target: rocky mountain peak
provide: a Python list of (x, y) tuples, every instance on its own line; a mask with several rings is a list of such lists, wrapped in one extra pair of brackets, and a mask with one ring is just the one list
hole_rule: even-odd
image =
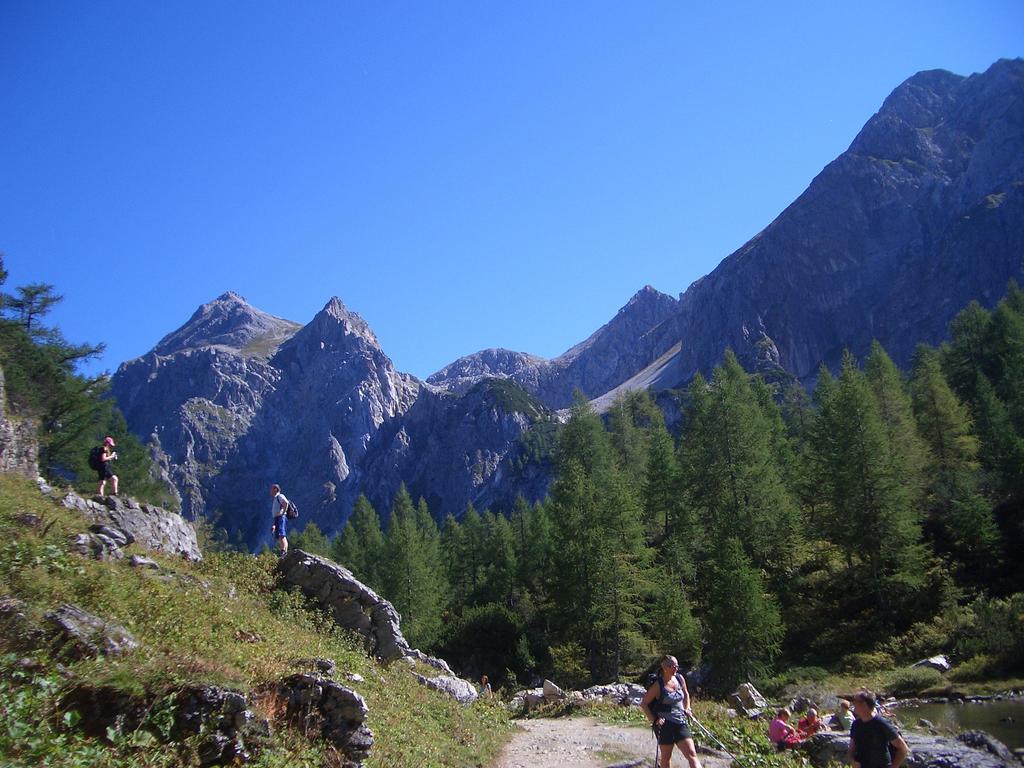
[(337, 351), (358, 348), (368, 348), (377, 353), (381, 352), (379, 342), (372, 330), (366, 322), (359, 314), (348, 309), (338, 297), (334, 296), (328, 301), (320, 312), (300, 331), (294, 336), (294, 345), (300, 347), (311, 345), (325, 351)]
[(185, 324), (162, 339), (152, 351), (164, 356), (189, 349), (217, 346), (226, 347), (243, 355), (266, 356), (279, 344), (299, 328), (298, 324), (262, 311), (250, 306), (243, 297), (232, 291), (227, 291), (212, 301), (200, 306)]

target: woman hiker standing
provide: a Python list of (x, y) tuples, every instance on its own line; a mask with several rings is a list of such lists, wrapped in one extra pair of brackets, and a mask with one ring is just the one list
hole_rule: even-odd
[(673, 746), (677, 746), (692, 768), (702, 768), (687, 719), (692, 714), (690, 710), (691, 699), (684, 679), (678, 671), (678, 661), (671, 654), (662, 658), (659, 677), (651, 684), (641, 703), (641, 707), (657, 732), (660, 755), (659, 768), (670, 768)]

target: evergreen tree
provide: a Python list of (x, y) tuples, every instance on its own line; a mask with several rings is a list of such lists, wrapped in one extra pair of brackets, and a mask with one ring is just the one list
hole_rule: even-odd
[(926, 446), (918, 433), (911, 398), (906, 389), (901, 373), (879, 342), (874, 341), (865, 364), (864, 372), (878, 405), (878, 412), (887, 434), (891, 457), (896, 474), (907, 493), (907, 503), (916, 508), (921, 506), (926, 482), (924, 473), (929, 461)]
[(713, 558), (707, 582), (708, 604), (707, 618), (707, 649), (704, 656), (712, 671), (714, 688), (721, 692), (734, 690), (737, 684), (766, 675), (779, 652), (783, 633), (779, 611), (774, 601), (766, 592), (757, 570), (746, 556), (742, 545), (736, 538), (728, 537), (720, 540), (713, 549)]
[(382, 573), (385, 594), (401, 615), (403, 632), (412, 645), (429, 648), (440, 639), (441, 619), (448, 590), (447, 586), (439, 577), (442, 571), (439, 553), (435, 557), (420, 528), (417, 512), (403, 483), (397, 493), (392, 508), (385, 545)]
[(991, 507), (978, 489), (978, 439), (975, 435), (969, 412), (952, 391), (942, 373), (938, 353), (930, 347), (920, 346), (916, 352), (911, 386), (914, 408), (922, 436), (930, 446), (931, 461), (928, 468), (929, 517), (940, 552), (953, 558), (959, 564), (958, 581), (978, 585), (988, 581), (1000, 558), (999, 532), (991, 513)]
[(315, 522), (310, 521), (300, 532), (291, 536), (289, 543), (292, 549), (300, 549), (309, 553), (329, 558), (331, 548), (328, 539)]
[(363, 583), (375, 590), (383, 589), (381, 569), (385, 546), (384, 536), (381, 529), (379, 516), (367, 498), (361, 494), (356, 501), (351, 515), (340, 535), (333, 540), (331, 547), (331, 558), (350, 570)]
[(819, 381), (819, 417), (814, 429), (818, 483), (831, 507), (825, 526), (831, 540), (844, 551), (851, 572), (856, 567), (866, 586), (873, 593), (879, 633), (892, 631), (902, 606), (922, 587), (925, 568), (925, 552), (921, 545), (918, 513), (910, 502), (908, 489), (898, 474), (899, 462), (893, 461), (893, 447), (881, 415), (878, 402), (864, 374), (858, 370), (855, 359), (847, 352), (844, 356), (841, 375), (837, 382), (824, 375)]
[(617, 678), (623, 659), (637, 653), (644, 594), (650, 591), (649, 574), (650, 552), (644, 544), (638, 499), (616, 464), (609, 437), (584, 398), (576, 392), (569, 422), (560, 434), (558, 448), (558, 473), (551, 492), (555, 535), (561, 545), (552, 551), (551, 593), (555, 598), (549, 618), (557, 641), (579, 642), (586, 652), (586, 664), (592, 679)]
[(498, 603), (512, 608), (513, 602), (513, 588), (516, 580), (517, 566), (515, 551), (515, 542), (512, 528), (508, 520), (503, 515), (487, 512), (483, 518), (486, 533), (487, 551), (487, 563), (484, 580), (479, 597), (481, 603)]
[(766, 570), (775, 590), (783, 589), (794, 552), (801, 537), (797, 507), (785, 484), (774, 434), (782, 425), (766, 415), (768, 405), (759, 401), (748, 377), (731, 351), (727, 351), (723, 364), (716, 369), (710, 386), (698, 375), (688, 390), (689, 402), (685, 429), (680, 445), (680, 464), (689, 502), (700, 514), (711, 541), (732, 535), (742, 541), (755, 565)]
[(942, 347), (941, 353), (943, 369), (951, 386), (961, 399), (968, 403), (973, 403), (976, 399), (976, 386), (978, 374), (986, 374), (986, 362), (991, 314), (976, 301), (972, 301), (969, 305), (959, 312), (950, 325), (950, 341)]

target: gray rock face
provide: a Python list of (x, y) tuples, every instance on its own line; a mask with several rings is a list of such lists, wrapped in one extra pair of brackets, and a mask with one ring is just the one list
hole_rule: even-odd
[(46, 614), (45, 619), (51, 628), (55, 644), (63, 652), (75, 658), (106, 656), (116, 657), (129, 654), (140, 646), (133, 636), (123, 627), (115, 623), (106, 621), (70, 604), (64, 604), (55, 611)]
[(805, 382), (813, 380), (821, 361), (836, 369), (846, 346), (861, 357), (877, 338), (899, 364), (907, 365), (918, 342), (940, 342), (952, 317), (972, 299), (990, 305), (1004, 294), (1008, 279), (1024, 277), (1020, 256), (1024, 242), (1024, 60), (999, 61), (983, 74), (963, 77), (940, 71), (918, 73), (895, 90), (861, 131), (848, 150), (827, 166), (776, 220), (683, 294), (679, 313), (643, 338), (652, 353), (666, 351), (680, 342), (678, 382), (687, 382), (697, 371), (709, 372), (729, 344), (748, 367), (753, 367), (757, 350), (751, 343), (751, 330), (763, 331), (774, 342), (781, 365)]
[(35, 480), (38, 476), (38, 460), (39, 446), (36, 422), (32, 419), (18, 418), (10, 412), (7, 401), (4, 374), (0, 367), (0, 472), (13, 472)]
[(277, 569), (285, 583), (298, 587), (306, 594), (316, 599), (331, 615), (340, 626), (354, 630), (362, 636), (367, 652), (389, 661), (407, 656), (411, 650), (400, 629), (400, 617), (392, 605), (354, 577), (350, 571), (327, 559), (298, 550), (291, 550), (278, 562)]
[[(976, 749), (958, 740), (940, 737), (908, 733), (903, 736), (910, 749), (910, 756), (904, 764), (910, 768), (949, 768), (954, 765), (963, 768), (1009, 768), (1012, 764), (985, 749)], [(801, 750), (807, 753), (814, 766), (826, 766), (832, 761), (845, 764), (850, 735), (842, 733), (821, 732), (801, 744)]]
[(116, 548), (134, 543), (146, 549), (180, 556), (193, 561), (202, 560), (194, 528), (179, 515), (161, 508), (139, 503), (127, 497), (96, 497), (88, 501), (70, 492), (61, 501), (64, 507), (78, 511), (95, 524), (88, 543), (76, 541), (76, 547), (87, 547), (95, 552), (95, 544), (104, 549)]
[(346, 764), (356, 767), (367, 759), (374, 742), (373, 733), (365, 724), (368, 709), (364, 700), (358, 693), (334, 681), (300, 673), (283, 680), (277, 690), (287, 702), (288, 716), (308, 727), (318, 727), (324, 738), (340, 749), (348, 760)]
[(550, 362), (529, 354), (499, 350), (487, 350), (457, 360), (428, 378), (428, 382), (451, 392), (465, 392), (473, 385), (487, 377), (510, 378), (539, 399), (549, 408), (565, 408), (570, 404), (573, 390), (578, 388), (591, 398), (604, 394), (651, 363), (657, 356), (651, 357), (651, 350), (639, 343), (647, 333), (674, 315), (680, 307), (677, 300), (646, 285), (630, 299), (614, 318), (585, 340)]

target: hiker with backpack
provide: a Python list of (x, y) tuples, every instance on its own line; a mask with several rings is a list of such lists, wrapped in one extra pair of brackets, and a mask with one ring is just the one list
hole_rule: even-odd
[(102, 444), (93, 448), (89, 457), (89, 466), (97, 472), (99, 482), (98, 495), (102, 497), (105, 493), (106, 483), (109, 478), (112, 484), (112, 494), (116, 496), (118, 492), (119, 479), (113, 471), (112, 462), (119, 457), (114, 449), (116, 445), (112, 437), (106, 436)]
[(678, 660), (673, 656), (667, 655), (662, 658), (659, 674), (649, 687), (641, 702), (641, 709), (648, 718), (657, 735), (660, 757), (658, 764), (661, 768), (669, 768), (674, 745), (679, 748), (691, 768), (702, 768), (689, 726), (688, 717), (692, 717), (690, 696), (684, 678), (679, 672)]
[(279, 556), (283, 557), (288, 552), (287, 529), (287, 521), (289, 514), (290, 503), (286, 496), (281, 492), (281, 488), (277, 483), (270, 485), (270, 495), (273, 499), (272, 506), (272, 532), (278, 543)]

